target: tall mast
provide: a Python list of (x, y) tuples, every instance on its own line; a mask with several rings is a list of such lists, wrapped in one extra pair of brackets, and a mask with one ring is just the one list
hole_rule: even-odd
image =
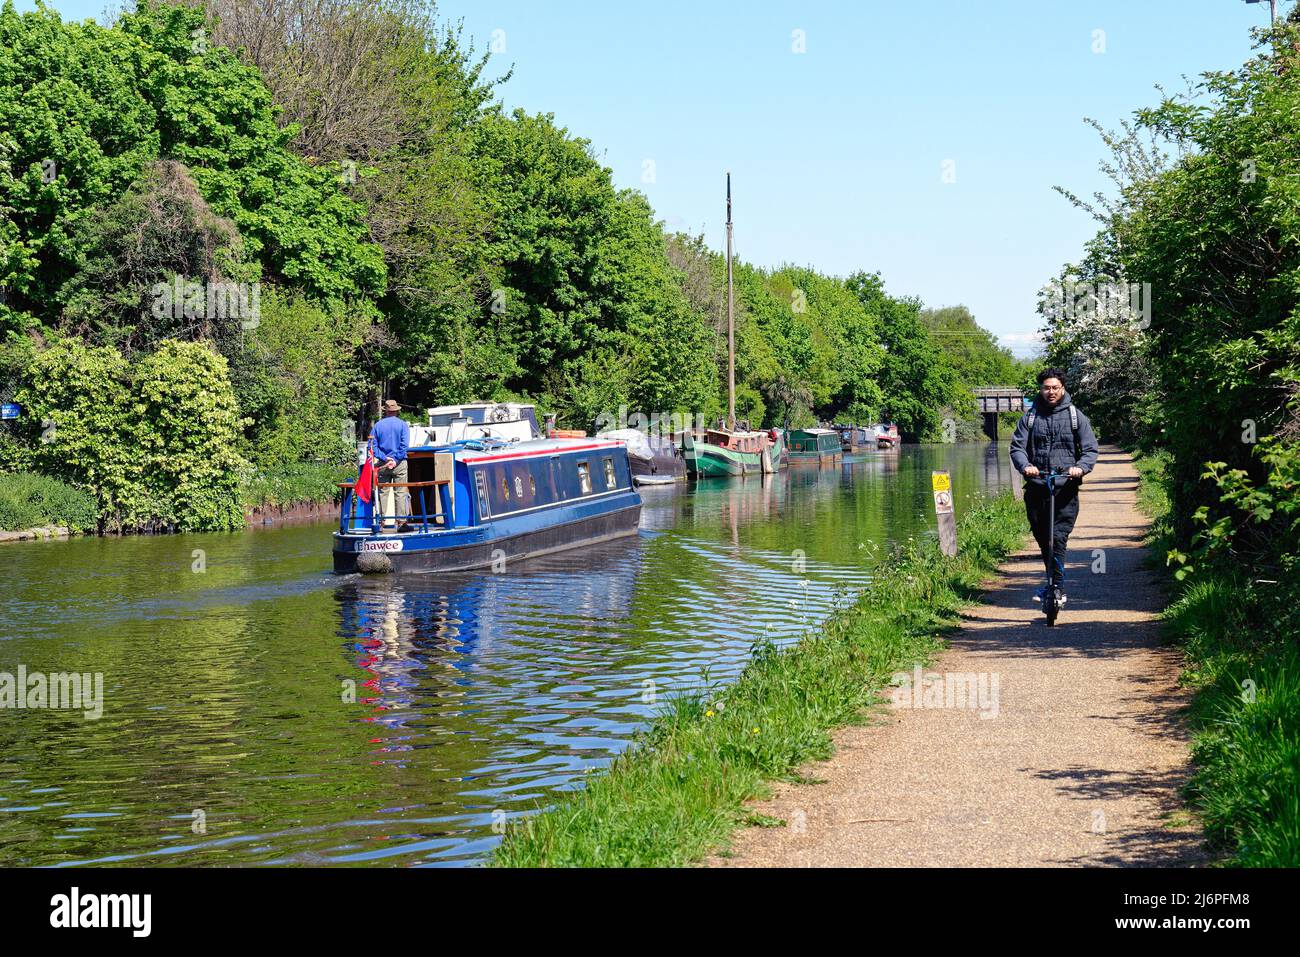
[(735, 410), (735, 357), (732, 266), (733, 244), (732, 204), (730, 173), (727, 172), (727, 207), (726, 233), (727, 245), (726, 252), (727, 286), (728, 350), (728, 429), (734, 432), (736, 427)]

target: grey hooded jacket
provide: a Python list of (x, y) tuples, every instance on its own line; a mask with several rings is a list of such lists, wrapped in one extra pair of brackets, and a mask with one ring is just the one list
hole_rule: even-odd
[(1053, 468), (1065, 470), (1077, 465), (1086, 475), (1095, 466), (1098, 455), (1098, 445), (1089, 420), (1081, 411), (1077, 411), (1080, 455), (1076, 463), (1073, 435), (1069, 410), (1072, 404), (1071, 395), (1067, 391), (1054, 408), (1045, 405), (1040, 395), (1034, 402), (1035, 419), (1031, 441), (1028, 414), (1023, 415), (1017, 424), (1011, 440), (1010, 455), (1013, 466), (1021, 473), (1030, 463), (1042, 471)]

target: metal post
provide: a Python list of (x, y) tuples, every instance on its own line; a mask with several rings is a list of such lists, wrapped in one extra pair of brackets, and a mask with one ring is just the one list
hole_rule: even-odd
[(932, 471), (932, 486), (941, 552), (949, 556), (955, 556), (957, 552), (957, 542), (951, 478), (950, 473), (945, 470)]
[(735, 415), (735, 357), (733, 295), (733, 234), (730, 172), (727, 176), (726, 264), (727, 278), (728, 357), (728, 431), (735, 431), (736, 422)]

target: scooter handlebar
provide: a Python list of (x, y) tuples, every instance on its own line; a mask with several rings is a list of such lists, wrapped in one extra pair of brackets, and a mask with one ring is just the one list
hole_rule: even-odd
[[(1033, 476), (1023, 475), (1025, 481), (1041, 485), (1048, 485), (1048, 479), (1064, 479), (1068, 481), (1075, 479), (1069, 475), (1068, 470), (1054, 469), (1044, 471), (1040, 471), (1037, 475)], [(1064, 482), (1054, 484), (1064, 484)]]

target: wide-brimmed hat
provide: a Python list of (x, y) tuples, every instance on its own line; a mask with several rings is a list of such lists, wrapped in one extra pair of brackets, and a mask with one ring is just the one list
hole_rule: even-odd
[(393, 399), (389, 399), (384, 401), (382, 408), (384, 412), (400, 412), (400, 405)]

